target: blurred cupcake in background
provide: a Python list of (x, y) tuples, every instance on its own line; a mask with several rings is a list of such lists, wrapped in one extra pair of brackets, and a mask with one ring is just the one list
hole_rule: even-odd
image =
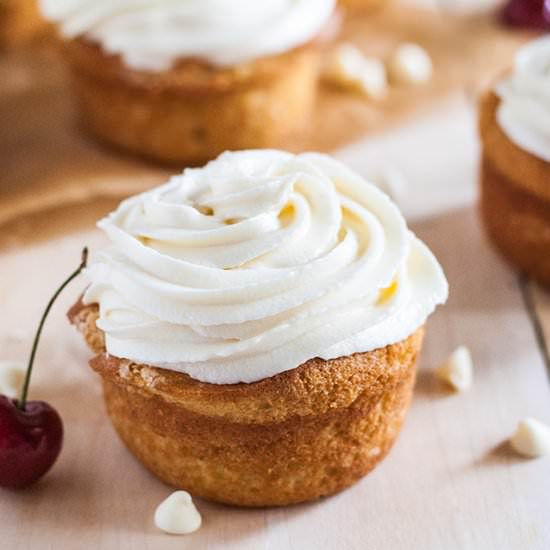
[(340, 5), (344, 8), (350, 11), (359, 11), (363, 12), (368, 11), (373, 11), (384, 6), (389, 3), (389, 0), (339, 0)]
[(162, 162), (181, 164), (197, 164), (214, 157), (224, 150), (279, 146), (307, 130), (316, 96), (319, 76), (321, 46), (335, 18), (336, 0), (233, 0), (155, 1), (126, 0), (118, 4), (108, 0), (40, 0), (44, 16), (57, 23), (74, 79), (74, 86), (85, 126), (100, 139), (125, 150)]
[(480, 110), (480, 126), (483, 148), (483, 160), (481, 172), (481, 205), (483, 218), (489, 234), (500, 251), (517, 268), (544, 283), (550, 285), (550, 36), (536, 40), (523, 47), (517, 55), (513, 69), (482, 100)]
[(46, 31), (47, 25), (39, 10), (37, 0), (0, 0), (0, 48), (10, 47), (25, 43)]

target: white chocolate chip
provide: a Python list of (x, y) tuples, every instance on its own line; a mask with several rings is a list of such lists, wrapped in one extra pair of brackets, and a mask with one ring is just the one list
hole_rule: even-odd
[(155, 524), (159, 529), (170, 534), (189, 534), (199, 529), (202, 522), (201, 516), (194, 504), (190, 494), (184, 491), (177, 491), (173, 493), (158, 506), (155, 512), (154, 518)]
[(380, 59), (365, 56), (358, 48), (351, 44), (345, 43), (338, 46), (333, 50), (328, 59), (325, 72), (325, 78), (331, 82), (343, 87), (356, 90), (373, 99), (381, 99), (387, 94), (387, 77), (385, 65)]
[(24, 381), (26, 370), (25, 366), (19, 362), (2, 360), (0, 363), (0, 393), (11, 398), (16, 398), (20, 392)]
[(550, 455), (550, 428), (538, 420), (531, 418), (526, 418), (519, 422), (515, 432), (511, 438), (510, 443), (513, 449), (521, 455), (533, 458)]
[(373, 58), (364, 58), (363, 65), (359, 77), (360, 90), (366, 95), (374, 99), (383, 99), (387, 93), (387, 78), (385, 66), (381, 60)]
[(460, 346), (452, 353), (445, 363), (436, 369), (436, 375), (442, 380), (449, 384), (457, 391), (463, 391), (467, 389), (471, 386), (473, 379), (473, 365), (471, 355), (468, 349), (464, 346)]
[(409, 43), (400, 44), (393, 53), (388, 63), (388, 69), (391, 81), (400, 84), (419, 84), (427, 82), (432, 77), (433, 71), (433, 66), (431, 58), (427, 51), (417, 44)]

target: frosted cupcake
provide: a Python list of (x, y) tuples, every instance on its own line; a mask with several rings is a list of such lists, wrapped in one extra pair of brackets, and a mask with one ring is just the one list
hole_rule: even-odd
[(127, 200), (99, 224), (112, 245), (98, 254), (88, 273), (91, 283), (82, 300), (68, 314), (96, 354), (90, 365), (102, 377), (108, 412), (123, 442), (160, 479), (207, 499), (246, 506), (283, 505), (316, 499), (343, 489), (364, 476), (387, 454), (399, 431), (411, 400), (417, 358), (421, 348), (426, 319), (447, 296), (447, 283), (438, 262), (424, 244), (409, 231), (400, 212), (386, 195), (338, 162), (321, 154), (294, 155), (272, 150), (225, 153), (201, 169), (188, 169), (159, 188)]
[(74, 78), (74, 85), (85, 125), (102, 140), (126, 150), (163, 162), (186, 164), (202, 163), (228, 149), (279, 146), (307, 130), (316, 96), (319, 73), (321, 40), (333, 23), (336, 0), (197, 0), (144, 2), (140, 0), (127, 0), (123, 2), (75, 0), (41, 0), (43, 12), (50, 19), (57, 22)]
[(544, 37), (524, 46), (517, 55), (513, 69), (490, 91), (482, 98), (480, 110), (480, 128), (483, 146), (483, 160), (481, 174), (481, 205), (484, 221), (490, 236), (495, 244), (511, 264), (544, 283), (550, 284), (550, 37)]

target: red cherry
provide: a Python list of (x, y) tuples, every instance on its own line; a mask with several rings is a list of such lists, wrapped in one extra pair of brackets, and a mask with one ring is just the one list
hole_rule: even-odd
[(0, 486), (13, 489), (22, 489), (37, 481), (52, 467), (61, 450), (63, 438), (63, 426), (60, 416), (54, 408), (42, 401), (26, 401), (35, 357), (41, 333), (48, 314), (56, 299), (66, 286), (87, 266), (87, 251), (85, 247), (82, 254), (81, 264), (58, 289), (49, 301), (40, 321), (34, 340), (20, 399), (15, 401), (0, 394)]
[(56, 410), (46, 403), (41, 401), (28, 401), (23, 410), (19, 409), (16, 401), (0, 395), (0, 486), (15, 489), (22, 489), (32, 484), (44, 475), (52, 466), (60, 453), (63, 437), (63, 428), (61, 419)]
[(510, 0), (504, 7), (501, 13), (504, 22), (512, 26), (526, 27), (543, 30), (550, 30), (550, 0)]

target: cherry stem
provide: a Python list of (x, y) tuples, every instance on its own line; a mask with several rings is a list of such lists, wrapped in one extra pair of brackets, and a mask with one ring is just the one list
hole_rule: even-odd
[(46, 307), (40, 321), (33, 343), (30, 357), (28, 363), (26, 374), (20, 398), (18, 402), (18, 407), (21, 411), (25, 409), (32, 371), (37, 348), (45, 321), (55, 301), (64, 289), (72, 280), (76, 278), (87, 265), (88, 251), (87, 246), (82, 250), (81, 262), (79, 266), (63, 283), (57, 290), (51, 298)]

